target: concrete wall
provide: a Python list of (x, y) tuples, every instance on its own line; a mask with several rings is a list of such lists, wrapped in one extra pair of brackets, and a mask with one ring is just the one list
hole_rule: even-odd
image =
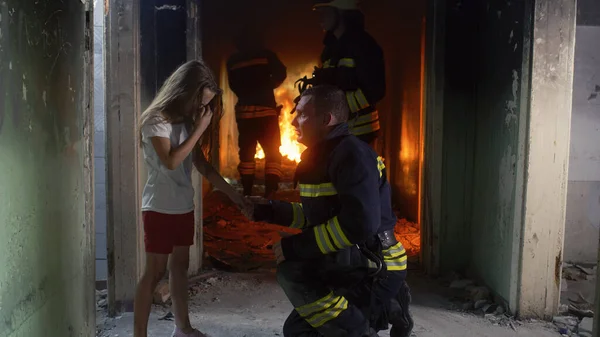
[(47, 1), (35, 4), (31, 1), (9, 0), (0, 2), (0, 159), (0, 288), (0, 336), (20, 337), (41, 336), (93, 336), (95, 332), (94, 267), (92, 159), (92, 119), (89, 107), (91, 103), (91, 53), (90, 37), (92, 17), (85, 14), (85, 1)]
[(576, 38), (575, 65), (573, 92), (573, 106), (571, 132), (571, 140), (565, 238), (565, 250), (564, 257), (565, 261), (582, 262), (595, 262), (597, 258), (598, 242), (600, 223), (600, 52), (596, 42), (600, 40), (600, 26), (577, 26)]
[(471, 212), (471, 239), (472, 255), (471, 266), (475, 274), (505, 299), (510, 299), (511, 278), (513, 274), (513, 262), (518, 262), (519, 250), (514, 250), (513, 244), (520, 236), (520, 228), (515, 229), (515, 203), (519, 203), (517, 180), (518, 156), (522, 154), (519, 133), (520, 128), (526, 126), (528, 116), (520, 113), (522, 105), (521, 94), (524, 71), (523, 63), (528, 61), (523, 56), (524, 35), (526, 14), (524, 2), (487, 1), (479, 8), (480, 18), (479, 34), (476, 66), (479, 70), (476, 80), (476, 104), (473, 165), (473, 204)]
[(94, 38), (94, 128), (95, 132), (94, 137), (95, 196), (96, 260), (96, 281), (107, 281), (107, 243), (106, 226), (107, 222), (106, 201), (106, 149), (105, 126), (104, 83), (103, 41), (104, 37), (104, 2), (96, 1), (94, 5), (94, 26), (93, 30)]

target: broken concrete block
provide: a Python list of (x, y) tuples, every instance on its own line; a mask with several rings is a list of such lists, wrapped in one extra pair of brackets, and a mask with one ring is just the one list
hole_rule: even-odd
[(475, 309), (479, 309), (483, 308), (487, 303), (488, 305), (488, 301), (484, 299), (482, 300), (478, 300), (480, 301), (475, 302), (474, 307)]
[(553, 322), (557, 327), (561, 328), (565, 327), (569, 329), (569, 330), (573, 330), (573, 328), (577, 326), (579, 320), (575, 317), (569, 316), (556, 316), (554, 317), (553, 318)]
[(582, 319), (582, 320), (579, 324), (578, 328), (578, 332), (580, 336), (588, 336), (584, 334), (588, 334), (590, 337), (592, 336), (593, 324), (593, 318), (586, 317)]
[(482, 307), (482, 311), (486, 314), (490, 314), (496, 311), (497, 305), (492, 303), (487, 303)]
[(504, 307), (505, 306), (499, 305), (498, 305), (495, 311), (495, 314), (498, 315), (503, 315), (506, 311)]
[(489, 299), (490, 295), (490, 291), (487, 287), (481, 286), (477, 287), (471, 287), (470, 294), (470, 299), (475, 302), (486, 299), (485, 300)]
[(568, 283), (566, 279), (562, 277), (561, 282), (560, 288), (561, 292), (564, 292), (568, 290)]
[(450, 288), (455, 289), (464, 289), (468, 286), (472, 285), (475, 283), (471, 280), (465, 279), (461, 280), (457, 280), (453, 281), (450, 285)]

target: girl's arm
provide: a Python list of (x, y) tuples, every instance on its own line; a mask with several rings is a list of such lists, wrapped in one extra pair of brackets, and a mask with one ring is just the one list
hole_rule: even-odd
[(192, 151), (202, 135), (202, 130), (196, 128), (186, 140), (179, 146), (175, 148), (171, 148), (171, 143), (169, 138), (159, 136), (155, 136), (150, 138), (152, 144), (158, 156), (163, 164), (170, 170), (176, 169)]
[(210, 108), (204, 107), (199, 113), (195, 120), (193, 130), (184, 142), (175, 148), (171, 148), (171, 144), (169, 136), (170, 132), (166, 128), (167, 124), (161, 123), (147, 126), (150, 139), (153, 146), (162, 163), (170, 170), (176, 169), (190, 154), (200, 139), (200, 138), (210, 123), (213, 113)]
[(253, 208), (253, 203), (245, 198), (233, 188), (207, 160), (204, 155), (200, 147), (199, 146), (195, 149), (193, 158), (194, 164), (198, 171), (217, 189), (223, 192), (241, 209), (244, 214), (250, 218), (252, 215)]

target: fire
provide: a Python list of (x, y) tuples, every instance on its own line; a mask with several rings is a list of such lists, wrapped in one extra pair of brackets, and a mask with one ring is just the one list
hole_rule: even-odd
[[(294, 107), (294, 100), (299, 94), (298, 89), (294, 87), (295, 81), (300, 78), (306, 76), (310, 77), (317, 62), (292, 67), (288, 67), (287, 79), (280, 87), (275, 90), (275, 97), (278, 104), (283, 105), (279, 121), (281, 136), (281, 140), (280, 153), (291, 161), (300, 162), (301, 153), (305, 150), (305, 146), (297, 142), (297, 136), (291, 123), (294, 117), (290, 112)], [(265, 158), (264, 151), (258, 143), (255, 158), (260, 159)]]

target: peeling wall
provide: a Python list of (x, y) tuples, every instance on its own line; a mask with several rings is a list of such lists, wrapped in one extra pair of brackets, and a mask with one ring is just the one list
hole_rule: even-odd
[(471, 237), (472, 257), (471, 266), (475, 273), (500, 296), (507, 300), (511, 299), (511, 290), (515, 288), (511, 281), (517, 271), (513, 266), (518, 265), (519, 249), (515, 250), (514, 243), (520, 236), (520, 225), (515, 228), (515, 220), (520, 224), (520, 219), (515, 217), (515, 207), (520, 201), (517, 170), (522, 164), (524, 153), (522, 149), (524, 138), (520, 139), (519, 130), (527, 125), (526, 113), (522, 114), (521, 109), (526, 103), (521, 100), (523, 77), (528, 75), (528, 57), (524, 58), (523, 47), (527, 32), (526, 9), (524, 1), (496, 1), (488, 0), (480, 7), (479, 44), (477, 66), (478, 70), (475, 102), (476, 106), (473, 163), (473, 204), (471, 212)]
[(537, 0), (535, 4), (531, 50), (531, 84), (530, 107), (527, 138), (527, 156), (525, 164), (523, 214), (522, 251), (519, 286), (519, 314), (524, 317), (533, 316), (548, 319), (557, 313), (560, 293), (566, 208), (572, 100), (575, 30), (576, 0)]
[(471, 197), (472, 163), (474, 118), (475, 113), (474, 96), (476, 70), (473, 66), (477, 60), (474, 54), (478, 47), (476, 43), (477, 21), (477, 5), (473, 2), (464, 2), (456, 0), (446, 1), (445, 34), (443, 88), (443, 138), (442, 142), (443, 152), (442, 157), (441, 216), (439, 233), (433, 233), (433, 245), (439, 243), (439, 256), (433, 256), (438, 260), (440, 273), (457, 270), (462, 271), (467, 268), (470, 260), (470, 242), (469, 238)]
[(575, 68), (574, 73), (572, 122), (571, 127), (571, 141), (569, 167), (569, 175), (565, 237), (565, 260), (573, 262), (595, 262), (597, 258), (598, 241), (600, 225), (600, 48), (596, 45), (600, 38), (600, 26), (578, 26), (576, 33)]
[(92, 336), (95, 332), (93, 209), (92, 115), (90, 111), (91, 99), (91, 15), (86, 17), (84, 1), (46, 1), (40, 2), (9, 0), (0, 2), (0, 159), (0, 298), (0, 336), (20, 337), (43, 336)]

